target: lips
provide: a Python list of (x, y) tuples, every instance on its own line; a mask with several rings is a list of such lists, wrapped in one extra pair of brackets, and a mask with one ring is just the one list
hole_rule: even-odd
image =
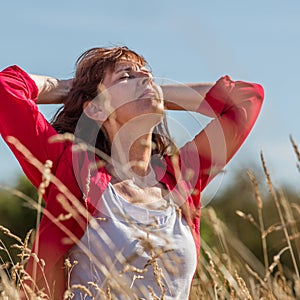
[(151, 89), (146, 89), (139, 98), (155, 98), (156, 96), (155, 92)]

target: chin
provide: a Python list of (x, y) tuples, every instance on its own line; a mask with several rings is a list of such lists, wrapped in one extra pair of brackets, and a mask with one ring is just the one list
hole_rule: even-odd
[(156, 99), (152, 99), (152, 106), (155, 111), (155, 113), (159, 114), (164, 115), (164, 108), (163, 101)]
[(151, 99), (147, 98), (149, 99), (143, 99), (143, 100), (139, 102), (140, 111), (144, 113), (145, 114), (153, 114), (164, 115), (164, 108), (163, 101), (162, 101), (158, 99)]

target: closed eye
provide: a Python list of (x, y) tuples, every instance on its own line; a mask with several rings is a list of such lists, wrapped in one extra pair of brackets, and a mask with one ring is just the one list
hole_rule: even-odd
[(124, 74), (119, 78), (120, 80), (129, 79), (135, 78), (135, 76), (131, 74), (127, 73), (125, 74)]

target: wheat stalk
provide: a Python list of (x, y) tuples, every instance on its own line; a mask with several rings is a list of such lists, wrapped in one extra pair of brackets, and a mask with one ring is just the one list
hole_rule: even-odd
[(282, 210), (279, 201), (277, 194), (274, 189), (269, 172), (268, 171), (264, 157), (262, 151), (261, 154), (261, 159), (263, 166), (264, 172), (266, 176), (268, 187), (271, 194), (275, 203), (283, 229), (284, 235), (286, 240), (293, 264), (295, 273), (296, 273), (297, 278), (300, 278), (299, 276), (299, 272), (297, 264), (289, 236), (289, 234), (285, 225), (285, 222)]

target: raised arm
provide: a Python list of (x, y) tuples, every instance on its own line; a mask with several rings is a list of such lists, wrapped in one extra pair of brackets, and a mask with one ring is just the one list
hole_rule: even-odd
[(72, 79), (60, 80), (59, 79), (47, 76), (33, 74), (29, 74), (29, 75), (33, 80), (37, 86), (38, 88), (38, 97), (36, 101), (36, 104), (60, 104), (64, 102), (64, 100), (67, 96), (71, 88), (72, 83)]
[(261, 108), (264, 96), (263, 89), (259, 84), (236, 81), (232, 81), (229, 76), (224, 76), (218, 80), (215, 84), (197, 84), (169, 86), (162, 87), (166, 101), (166, 109), (180, 109), (194, 111), (214, 118), (202, 131), (197, 134), (193, 141), (186, 144), (180, 151), (181, 163), (184, 169), (191, 169), (199, 175), (192, 177), (201, 180), (202, 189), (206, 186), (209, 181), (220, 172), (241, 146), (250, 132), (257, 118)]
[[(188, 84), (176, 84), (162, 85), (161, 88), (163, 93), (165, 106), (166, 110), (181, 110), (192, 111), (197, 112), (200, 104), (204, 100), (206, 93), (210, 90), (214, 83), (190, 83)], [(211, 112), (204, 113), (204, 111), (201, 113), (211, 116)]]
[[(12, 136), (18, 139), (40, 162), (45, 163), (46, 160), (51, 160), (53, 163), (53, 170), (55, 172), (56, 164), (65, 146), (60, 143), (54, 143), (50, 144), (48, 141), (50, 137), (56, 134), (55, 130), (38, 110), (37, 103), (55, 103), (54, 99), (54, 95), (61, 95), (60, 83), (56, 82), (52, 93), (49, 77), (35, 76), (30, 76), (20, 68), (16, 66), (11, 66), (0, 72), (0, 133), (6, 142), (8, 136)], [(41, 181), (41, 174), (13, 144), (7, 143), (19, 162), (25, 173), (35, 186), (39, 185)]]

